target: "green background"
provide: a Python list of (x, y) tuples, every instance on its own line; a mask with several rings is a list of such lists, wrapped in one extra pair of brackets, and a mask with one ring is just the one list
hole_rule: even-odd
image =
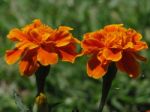
[[(19, 73), (17, 64), (13, 65), (7, 65), (4, 60), (5, 50), (10, 49), (14, 47), (14, 43), (7, 39), (6, 36), (11, 29), (15, 27), (20, 28), (27, 24), (31, 23), (34, 19), (38, 18), (42, 20), (42, 22), (49, 25), (54, 28), (56, 28), (61, 25), (66, 25), (74, 28), (73, 32), (74, 36), (81, 40), (84, 33), (94, 31), (104, 27), (105, 25), (119, 23), (124, 24), (124, 26), (128, 28), (130, 27), (135, 29), (143, 35), (143, 39), (150, 45), (150, 0), (0, 0), (0, 112), (21, 112), (17, 107), (15, 103), (15, 99), (13, 96), (15, 90), (20, 96), (23, 101), (24, 105), (31, 109), (33, 105), (36, 92), (35, 78), (34, 75), (28, 78), (26, 77), (21, 77)], [(101, 93), (102, 79), (96, 80), (88, 77), (86, 71), (86, 67), (87, 57), (79, 57), (74, 64), (72, 64), (65, 62), (60, 62), (52, 67), (49, 75), (46, 81), (46, 93), (48, 97), (48, 102), (51, 104), (59, 102), (61, 103), (51, 111), (55, 112), (71, 112), (73, 108), (78, 107), (81, 112), (95, 112), (98, 106)], [(141, 65), (141, 75), (136, 79), (131, 79), (128, 75), (124, 73), (118, 72), (117, 76), (113, 84), (106, 104), (103, 112), (144, 112), (150, 108), (150, 63), (149, 59), (146, 63), (142, 62)], [(150, 53), (149, 48), (148, 50), (142, 51), (141, 54), (149, 58), (150, 57)]]

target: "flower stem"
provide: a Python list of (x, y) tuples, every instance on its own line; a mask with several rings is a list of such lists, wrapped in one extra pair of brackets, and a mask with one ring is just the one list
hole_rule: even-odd
[(102, 112), (107, 98), (108, 94), (112, 84), (112, 82), (116, 75), (117, 71), (117, 69), (115, 63), (111, 63), (108, 68), (108, 70), (104, 77), (103, 76), (102, 90), (102, 96), (100, 100), (99, 109), (98, 107), (98, 112)]
[(35, 74), (36, 78), (37, 90), (37, 97), (40, 93), (44, 93), (45, 82), (46, 78), (47, 77), (50, 70), (50, 65), (46, 66), (43, 66), (41, 65), (38, 70), (37, 70)]
[(48, 112), (48, 107), (47, 98), (45, 94), (44, 95), (44, 90), (46, 77), (47, 77), (50, 70), (50, 65), (46, 66), (44, 66), (40, 65), (40, 66), (36, 72), (35, 71), (36, 80), (37, 88), (37, 92), (36, 101), (35, 102), (37, 107), (36, 111), (39, 112)]

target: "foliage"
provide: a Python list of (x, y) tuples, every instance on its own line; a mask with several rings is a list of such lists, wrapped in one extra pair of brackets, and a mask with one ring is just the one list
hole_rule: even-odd
[[(0, 47), (1, 51), (0, 54), (0, 98), (0, 112), (17, 112), (17, 107), (15, 103), (15, 99), (13, 97), (13, 89), (17, 90), (21, 97), (24, 103), (31, 110), (34, 103), (34, 98), (36, 94), (35, 81), (35, 77), (31, 76), (30, 78), (24, 77), (19, 76), (18, 68), (17, 65), (13, 66), (8, 66), (4, 61), (4, 54), (6, 49), (10, 48), (14, 45), (5, 37), (10, 29), (14, 27), (21, 27), (30, 22), (36, 18), (42, 19), (43, 23), (48, 24), (54, 28), (60, 25), (67, 25), (74, 28), (73, 32), (75, 36), (81, 40), (83, 34), (87, 32), (96, 30), (103, 27), (105, 25), (115, 23), (123, 23), (127, 27), (132, 27), (142, 33), (145, 40), (150, 44), (150, 6), (150, 0), (0, 0)], [(82, 112), (93, 112), (97, 109), (99, 101), (101, 94), (101, 80), (95, 80), (88, 77), (86, 73), (85, 67), (87, 59), (86, 57), (81, 57), (73, 64), (62, 62), (52, 67), (49, 75), (46, 82), (46, 88), (48, 99), (51, 105), (60, 102), (58, 106), (51, 111), (56, 112), (71, 112), (73, 108), (78, 108)], [(149, 87), (150, 83), (150, 78), (149, 73), (150, 63), (149, 61), (141, 64), (142, 69), (142, 73), (140, 77), (136, 79), (131, 79), (123, 73), (118, 72), (116, 79), (113, 84), (107, 103), (104, 109), (104, 112), (142, 112), (146, 110), (150, 109), (150, 91)], [(146, 56), (150, 58), (150, 52), (148, 55), (148, 50), (142, 53)]]

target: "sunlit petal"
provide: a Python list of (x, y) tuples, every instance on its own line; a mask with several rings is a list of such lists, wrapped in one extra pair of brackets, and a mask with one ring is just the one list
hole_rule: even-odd
[(46, 66), (47, 65), (52, 64), (56, 64), (58, 61), (58, 55), (55, 53), (46, 51), (45, 49), (41, 48), (38, 50), (37, 60), (38, 58), (38, 60), (41, 64)]
[(16, 28), (15, 28), (11, 30), (7, 36), (8, 38), (14, 41), (22, 41), (27, 39), (27, 34), (26, 36), (23, 32), (22, 34), (22, 31)]
[(23, 49), (16, 49), (12, 50), (7, 50), (6, 52), (5, 59), (8, 64), (12, 64), (16, 62), (21, 56), (24, 51)]
[(115, 61), (119, 61), (122, 57), (122, 51), (121, 53), (120, 49), (111, 49), (105, 48), (103, 51), (103, 56), (108, 60)]
[(98, 59), (94, 56), (95, 57), (93, 57), (88, 61), (87, 66), (87, 72), (89, 76), (95, 78), (96, 79), (100, 78), (105, 75), (106, 71), (107, 73), (108, 64), (104, 65), (102, 65)]

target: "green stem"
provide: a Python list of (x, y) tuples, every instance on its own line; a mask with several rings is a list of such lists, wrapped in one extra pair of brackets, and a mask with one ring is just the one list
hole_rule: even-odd
[(100, 100), (99, 109), (98, 107), (98, 112), (102, 112), (106, 101), (107, 97), (109, 93), (110, 87), (111, 89), (112, 82), (116, 75), (117, 71), (117, 69), (115, 63), (111, 63), (108, 68), (108, 70), (104, 77), (103, 78), (102, 92), (102, 96)]
[(46, 66), (44, 66), (40, 65), (40, 66), (36, 72), (35, 71), (36, 81), (37, 87), (37, 91), (36, 102), (35, 100), (36, 104), (37, 108), (36, 106), (37, 109), (35, 110), (38, 112), (48, 112), (48, 105), (46, 95), (44, 94), (44, 90), (46, 77), (47, 77), (50, 70), (50, 65)]
[(45, 82), (46, 78), (47, 77), (50, 70), (50, 65), (46, 66), (44, 66), (40, 65), (39, 69), (35, 72), (36, 79), (37, 89), (37, 97), (40, 93), (44, 93)]

